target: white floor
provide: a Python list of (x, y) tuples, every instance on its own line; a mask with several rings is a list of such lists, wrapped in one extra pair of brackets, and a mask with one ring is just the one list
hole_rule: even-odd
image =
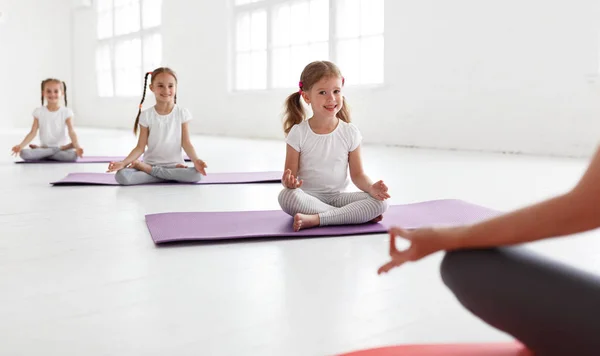
[[(465, 311), (442, 284), (438, 272), (441, 253), (382, 277), (376, 275), (377, 267), (387, 260), (387, 237), (382, 235), (216, 244), (189, 244), (166, 247), (155, 247), (144, 223), (144, 214), (171, 211), (276, 210), (279, 184), (217, 186), (53, 187), (47, 183), (77, 171), (104, 172), (106, 164), (65, 164), (15, 165), (9, 154), (10, 147), (21, 140), (25, 131), (0, 133), (6, 154), (0, 158), (0, 326), (0, 355), (330, 355), (365, 348), (404, 343), (510, 340), (507, 336), (485, 325)], [(456, 198), (498, 209), (512, 209), (569, 189), (583, 172), (588, 160), (565, 159), (403, 149), (368, 146), (364, 150), (366, 169), (374, 179), (383, 179), (389, 184), (393, 204), (448, 198)], [(211, 172), (269, 170), (282, 170), (285, 146), (280, 142), (194, 137), (195, 146)], [(590, 271), (600, 270), (600, 240), (596, 231), (583, 236), (534, 244), (531, 248)], [(136, 142), (132, 134), (126, 131), (78, 130), (87, 155), (126, 155)]]

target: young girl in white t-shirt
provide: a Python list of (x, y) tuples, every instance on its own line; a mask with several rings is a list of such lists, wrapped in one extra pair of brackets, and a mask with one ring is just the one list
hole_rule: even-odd
[[(283, 211), (294, 217), (293, 227), (295, 231), (318, 226), (352, 224), (381, 221), (382, 215), (388, 208), (386, 200), (390, 197), (387, 186), (381, 181), (373, 183), (363, 170), (360, 149), (362, 137), (357, 127), (350, 123), (350, 112), (341, 91), (345, 81), (338, 67), (333, 63), (326, 61), (318, 61), (307, 65), (300, 76), (299, 91), (287, 97), (284, 131), (287, 135), (287, 149), (284, 174), (281, 181), (285, 188), (279, 195), (279, 203)], [(312, 108), (313, 116), (306, 121), (301, 98)], [(345, 192), (351, 180), (362, 192)]]
[[(189, 111), (176, 105), (177, 81), (176, 73), (169, 68), (162, 67), (145, 74), (144, 91), (134, 126), (134, 133), (137, 134), (139, 124), (140, 132), (137, 145), (123, 161), (109, 163), (108, 172), (117, 171), (115, 178), (120, 185), (129, 185), (174, 181), (192, 183), (201, 180), (201, 176), (206, 174), (205, 169), (208, 165), (198, 158), (189, 137), (188, 122), (192, 119)], [(155, 94), (156, 105), (142, 112), (142, 105), (145, 99), (148, 76), (151, 76), (150, 89)], [(193, 163), (194, 168), (187, 168), (182, 153), (182, 147)], [(136, 160), (144, 153), (143, 161)]]
[[(12, 149), (12, 155), (20, 155), (21, 158), (27, 161), (41, 160), (70, 161), (75, 161), (83, 155), (83, 150), (79, 145), (72, 121), (73, 115), (73, 111), (67, 107), (66, 84), (58, 79), (50, 78), (41, 82), (41, 101), (42, 105), (34, 110), (33, 115), (34, 119), (32, 127), (30, 131), (20, 144), (14, 146)], [(39, 133), (40, 145), (29, 145), (29, 149), (24, 148), (36, 137), (39, 129)], [(65, 106), (60, 106), (60, 99), (64, 97)], [(71, 141), (67, 144), (67, 131)], [(43, 106), (46, 100), (47, 105)]]

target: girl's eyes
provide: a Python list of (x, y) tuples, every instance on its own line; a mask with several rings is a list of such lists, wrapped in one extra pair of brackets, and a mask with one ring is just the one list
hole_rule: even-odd
[[(339, 90), (334, 90), (334, 94), (338, 94), (342, 91)], [(320, 91), (319, 93), (320, 95), (324, 95), (327, 93), (324, 91)]]

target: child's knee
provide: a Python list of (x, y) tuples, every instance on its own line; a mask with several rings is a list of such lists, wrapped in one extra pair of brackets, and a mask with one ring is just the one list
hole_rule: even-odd
[(24, 149), (19, 152), (19, 156), (24, 160), (28, 160), (32, 159), (32, 150), (30, 149)]
[(189, 169), (189, 171), (186, 176), (185, 182), (193, 183), (201, 181), (203, 176), (201, 176), (203, 175), (194, 168), (193, 169)]
[(77, 154), (75, 150), (64, 150), (66, 151), (61, 151), (56, 154), (57, 155), (59, 160), (64, 161), (76, 161), (77, 159)]
[(373, 203), (376, 207), (377, 217), (378, 216), (383, 214), (388, 210), (389, 206), (389, 202), (386, 200), (379, 200), (369, 196), (369, 198)]
[(278, 195), (278, 200), (279, 204), (283, 211), (289, 214), (293, 214), (292, 207), (297, 204), (293, 204), (297, 201), (297, 189), (284, 188)]
[(132, 183), (130, 176), (124, 169), (117, 171), (115, 175), (115, 179), (119, 185), (131, 185)]

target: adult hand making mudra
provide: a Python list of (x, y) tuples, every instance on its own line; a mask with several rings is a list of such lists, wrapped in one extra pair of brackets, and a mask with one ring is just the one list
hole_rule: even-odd
[[(389, 243), (389, 254), (392, 260), (378, 268), (378, 274), (386, 273), (392, 269), (400, 266), (406, 262), (416, 261), (425, 257), (431, 254), (446, 249), (444, 242), (449, 240), (450, 230), (444, 229), (423, 228), (414, 230), (407, 230), (396, 227), (392, 227), (389, 231), (390, 238)], [(406, 239), (411, 245), (405, 250), (399, 251), (396, 246), (396, 237), (400, 237)]]

